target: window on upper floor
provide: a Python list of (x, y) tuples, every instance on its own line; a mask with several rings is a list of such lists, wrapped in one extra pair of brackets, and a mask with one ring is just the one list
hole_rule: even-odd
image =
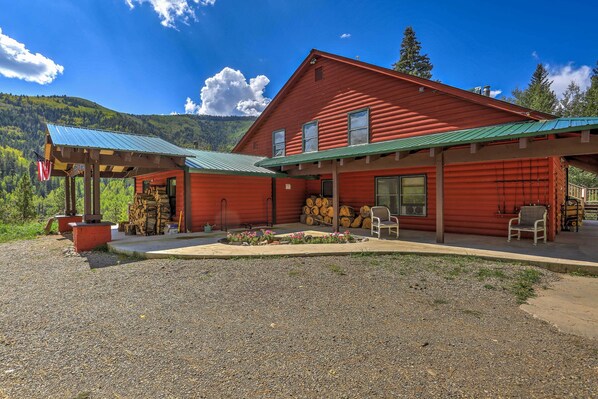
[(282, 130), (278, 130), (273, 132), (272, 137), (273, 137), (272, 142), (273, 149), (272, 154), (273, 157), (277, 157), (284, 156), (285, 154), (285, 131), (283, 128)]
[(313, 121), (303, 125), (303, 131), (302, 142), (303, 152), (314, 152), (318, 150), (318, 121)]
[(353, 145), (366, 144), (369, 142), (369, 109), (363, 109), (355, 111), (348, 113), (348, 136), (349, 145)]

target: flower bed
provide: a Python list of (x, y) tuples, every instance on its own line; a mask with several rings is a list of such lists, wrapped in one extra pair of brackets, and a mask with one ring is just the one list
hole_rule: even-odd
[(261, 230), (260, 232), (254, 231), (246, 231), (238, 233), (228, 233), (226, 238), (222, 239), (221, 242), (231, 245), (243, 245), (247, 246), (256, 245), (284, 245), (289, 244), (293, 245), (300, 244), (321, 244), (344, 243), (352, 243), (361, 241), (348, 231), (341, 233), (332, 233), (324, 235), (312, 235), (302, 232), (292, 233), (288, 235), (276, 235), (276, 233), (270, 230)]

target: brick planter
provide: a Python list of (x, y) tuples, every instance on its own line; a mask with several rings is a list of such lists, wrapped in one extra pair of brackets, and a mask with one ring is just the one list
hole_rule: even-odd
[(73, 239), (76, 252), (89, 251), (94, 249), (111, 241), (111, 229), (112, 223), (106, 222), (102, 222), (100, 223), (69, 223), (73, 231)]
[(66, 215), (58, 215), (55, 217), (58, 223), (58, 230), (60, 234), (67, 232), (71, 232), (73, 227), (69, 224), (71, 223), (78, 223), (82, 222), (82, 215), (64, 216)]

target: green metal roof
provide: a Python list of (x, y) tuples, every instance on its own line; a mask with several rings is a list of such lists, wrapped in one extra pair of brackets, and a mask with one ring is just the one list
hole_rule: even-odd
[(76, 127), (47, 124), (47, 128), (54, 146), (60, 146), (106, 150), (123, 151), (170, 156), (189, 156), (189, 152), (186, 150), (157, 137), (138, 135), (127, 133), (89, 129)]
[(186, 166), (194, 173), (224, 174), (231, 175), (243, 175), (273, 177), (281, 177), (286, 175), (255, 165), (265, 158), (256, 156), (232, 153), (227, 153), (187, 149), (191, 156), (186, 159)]
[(276, 167), (286, 165), (293, 165), (320, 161), (405, 151), (419, 150), (437, 147), (446, 147), (513, 139), (594, 129), (598, 129), (598, 117), (592, 118), (562, 118), (544, 121), (519, 122), (432, 134), (360, 145), (350, 146), (315, 152), (272, 158), (266, 158), (258, 162), (257, 166), (268, 167)]

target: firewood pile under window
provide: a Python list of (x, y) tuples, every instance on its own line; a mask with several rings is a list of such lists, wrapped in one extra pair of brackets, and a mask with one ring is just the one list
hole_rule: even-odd
[(129, 213), (129, 221), (125, 227), (125, 233), (129, 234), (144, 235), (154, 235), (163, 234), (165, 230), (165, 224), (169, 222), (171, 217), (171, 211), (168, 197), (165, 186), (151, 186), (146, 192), (135, 194)]
[[(333, 221), (334, 211), (332, 204), (332, 198), (315, 196), (311, 196), (306, 199), (305, 204), (302, 209), (302, 214), (300, 218), (300, 222), (309, 225), (332, 225)], [(339, 209), (339, 226), (346, 228), (363, 228), (367, 229), (371, 228), (370, 208), (367, 204), (357, 210), (350, 206), (346, 205), (341, 205)]]

